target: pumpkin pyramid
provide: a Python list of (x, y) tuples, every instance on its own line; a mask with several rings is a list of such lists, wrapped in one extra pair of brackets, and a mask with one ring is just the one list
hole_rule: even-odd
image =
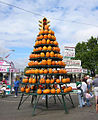
[(71, 87), (67, 87), (66, 84), (70, 82), (70, 80), (67, 76), (66, 74), (67, 72), (65, 68), (65, 63), (62, 61), (63, 57), (60, 53), (60, 49), (58, 45), (58, 43), (55, 36), (54, 31), (53, 31), (48, 27), (50, 26), (49, 24), (50, 20), (49, 22), (46, 18), (42, 18), (44, 19), (38, 22), (40, 22), (39, 27), (40, 25), (40, 30), (39, 34), (38, 34), (36, 39), (35, 44), (33, 51), (30, 55), (29, 57), (30, 62), (28, 64), (27, 68), (28, 68), (25, 73), (26, 76), (28, 76), (28, 78), (24, 78), (22, 82), (23, 84), (22, 89), (21, 87), (21, 92), (36, 94), (36, 95), (43, 94), (41, 95), (45, 94), (47, 95), (54, 94), (64, 94), (69, 92), (73, 89)]

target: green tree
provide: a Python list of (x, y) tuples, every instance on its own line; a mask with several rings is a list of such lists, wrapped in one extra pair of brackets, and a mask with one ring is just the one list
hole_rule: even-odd
[(75, 59), (80, 59), (82, 64), (82, 67), (87, 69), (91, 71), (91, 75), (94, 76), (97, 71), (98, 73), (98, 38), (91, 37), (87, 42), (77, 43), (76, 47), (75, 48), (76, 56), (75, 54)]
[(25, 66), (24, 73), (24, 75), (26, 71), (30, 69), (26, 67)]

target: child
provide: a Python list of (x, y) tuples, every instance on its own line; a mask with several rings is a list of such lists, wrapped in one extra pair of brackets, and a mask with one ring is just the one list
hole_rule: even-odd
[(93, 95), (89, 93), (89, 91), (88, 89), (86, 94), (85, 92), (86, 103), (89, 108), (91, 106), (90, 99), (93, 98)]

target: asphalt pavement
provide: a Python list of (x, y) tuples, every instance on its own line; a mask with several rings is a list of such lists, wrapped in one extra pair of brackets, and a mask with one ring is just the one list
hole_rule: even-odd
[[(71, 103), (66, 99), (65, 98), (67, 108), (69, 113), (67, 115), (64, 110), (64, 105), (60, 103), (60, 102), (56, 97), (56, 103), (55, 105), (54, 100), (52, 96), (49, 99), (49, 105), (48, 110), (45, 106), (45, 100), (41, 100), (43, 99), (41, 97), (38, 103), (35, 111), (35, 115), (33, 116), (32, 117), (33, 105), (31, 103), (31, 96), (21, 105), (19, 110), (17, 109), (18, 107), (21, 96), (19, 93), (19, 95), (16, 99), (14, 96), (15, 95), (6, 96), (8, 97), (2, 98), (0, 95), (0, 120), (66, 120), (64, 119), (71, 120), (84, 120), (82, 119), (89, 120), (98, 120), (98, 115), (95, 110), (95, 102), (94, 97), (91, 101), (92, 105), (91, 107), (84, 106), (86, 107), (80, 108), (78, 106), (78, 101), (77, 94), (71, 94), (72, 99), (75, 106), (74, 108), (73, 108)], [(28, 96), (24, 96), (24, 100), (26, 97)]]

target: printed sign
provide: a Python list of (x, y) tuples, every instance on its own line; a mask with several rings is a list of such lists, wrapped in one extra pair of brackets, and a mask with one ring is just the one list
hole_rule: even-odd
[(79, 66), (77, 67), (81, 66), (81, 60), (64, 60), (66, 59), (62, 60), (65, 62), (66, 66)]
[(69, 58), (75, 57), (75, 47), (72, 47), (64, 46), (64, 58), (68, 57)]
[(82, 73), (82, 68), (67, 68), (66, 71), (67, 69), (67, 73)]

